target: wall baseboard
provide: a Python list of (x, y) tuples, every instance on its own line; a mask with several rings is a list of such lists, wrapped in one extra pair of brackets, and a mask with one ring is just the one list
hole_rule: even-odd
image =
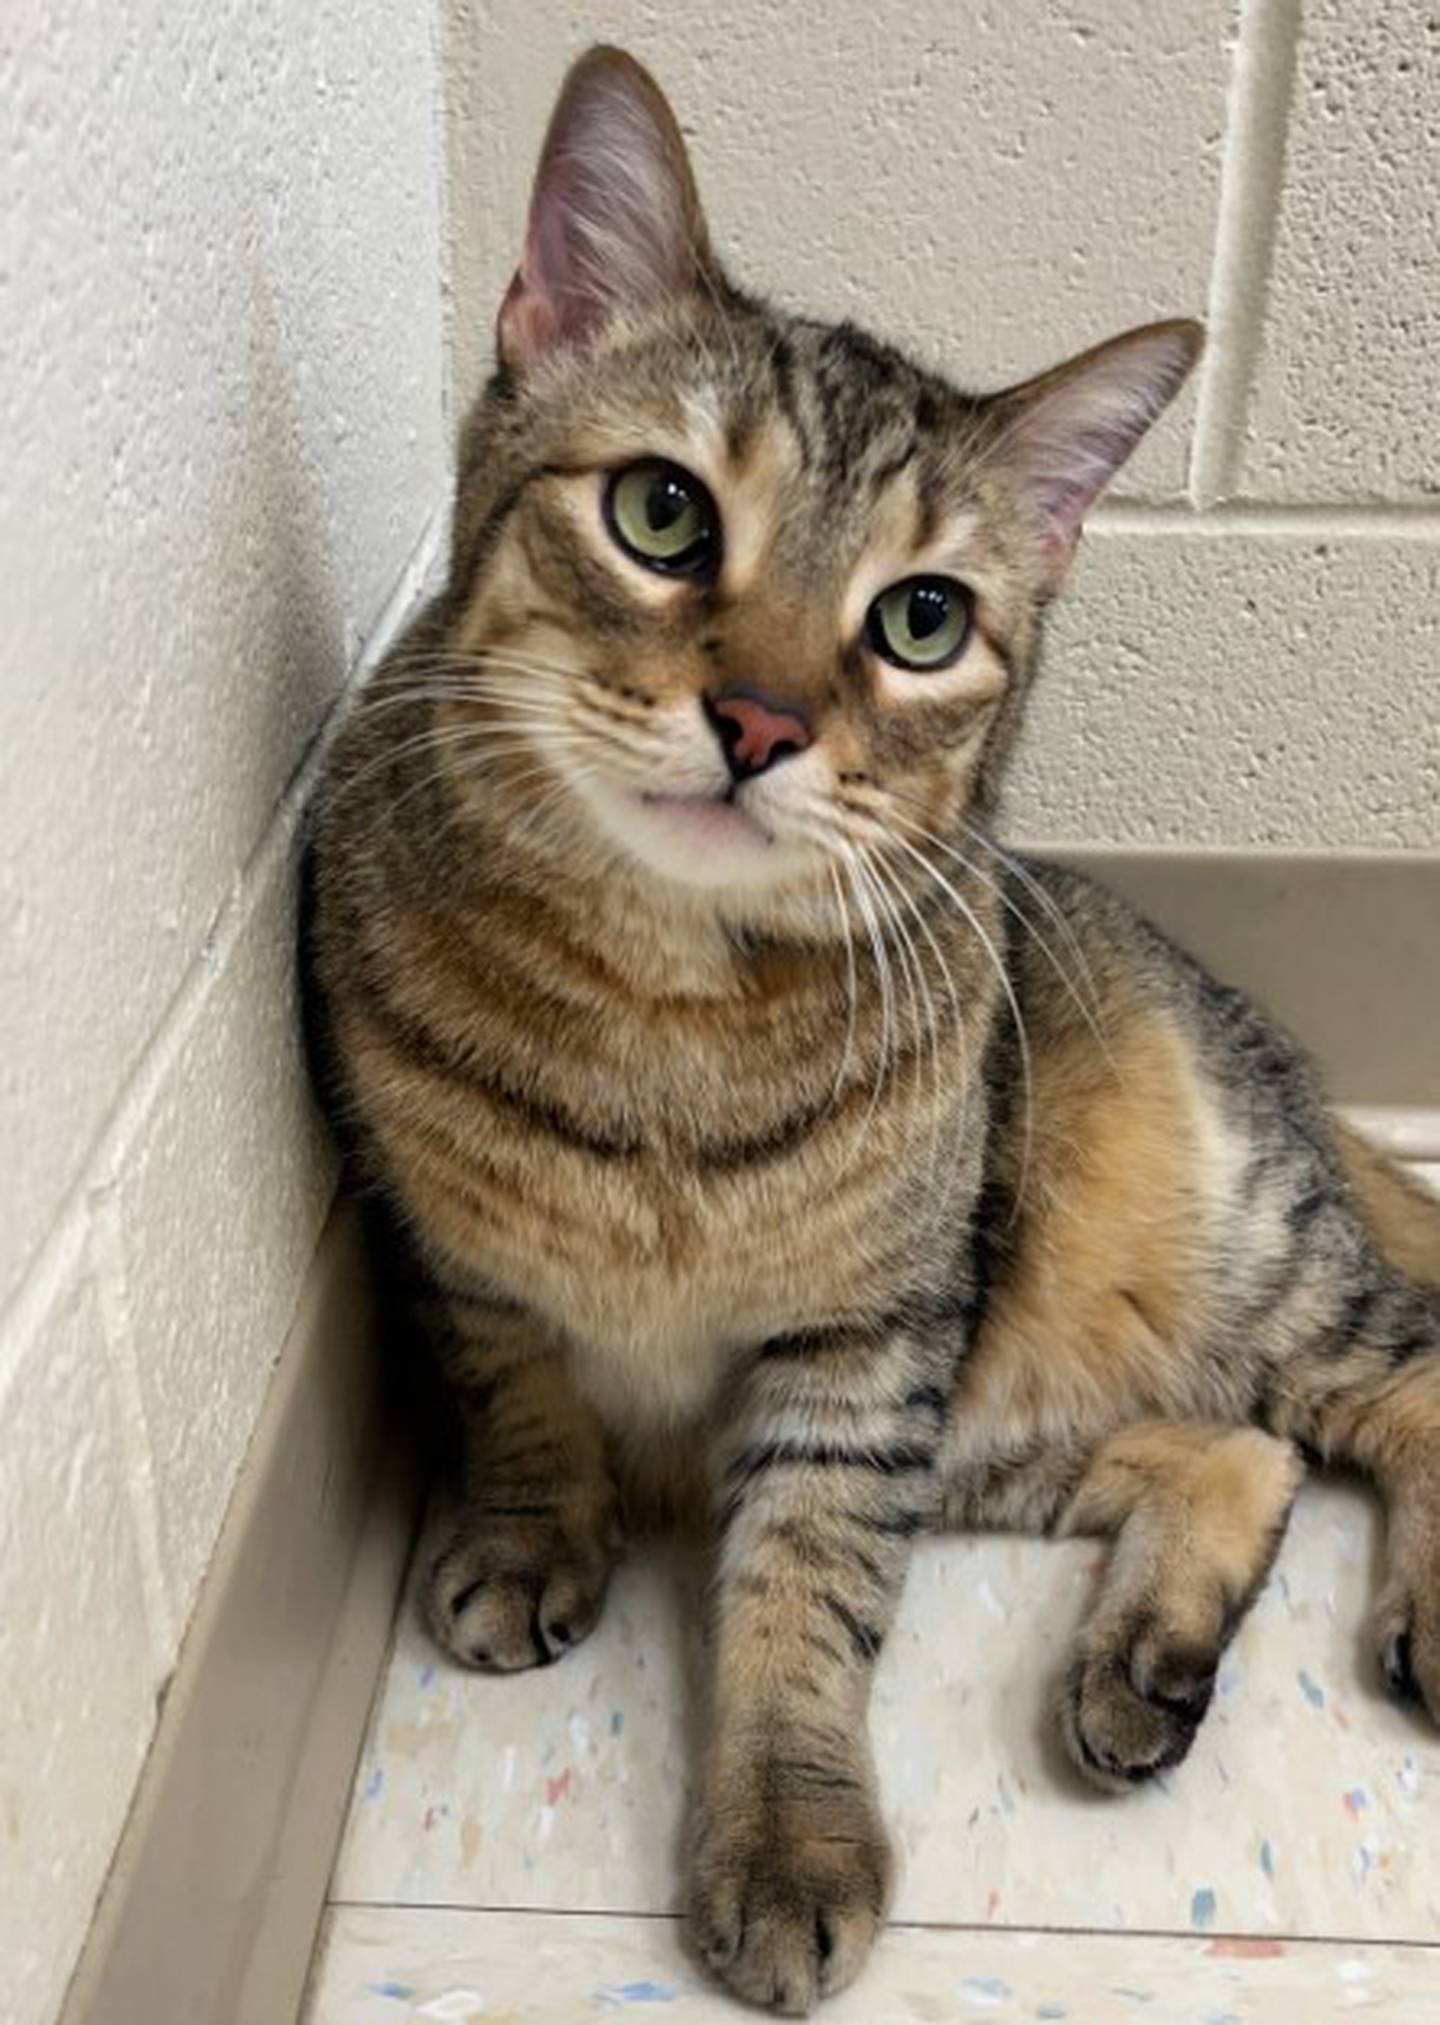
[[(289, 2025), (296, 2017), (370, 1704), (380, 1675), (418, 1510), (413, 1463), (386, 1433), (372, 1299), (357, 1215), (342, 1205), (325, 1232), (202, 1594), (118, 1855), (71, 1989), (61, 2025)], [(1318, 1053), (1338, 1102), (1402, 1158), (1440, 1158), (1440, 1050), (1433, 1039), (1440, 992), (1440, 859), (1419, 854), (1346, 857), (1114, 851), (1077, 847), (1045, 849), (1111, 884), (1230, 981), (1252, 990)]]
[(116, 1859), (67, 1998), (62, 2025), (283, 2025), (296, 2016), (371, 1701), (383, 1664), (417, 1510), (413, 1464), (386, 1446), (373, 1306), (356, 1213), (342, 1205), (327, 1224), (221, 1535)]
[[(1074, 865), (1115, 889), (1224, 979), (1252, 993), (1305, 1043), (1320, 1063), (1336, 1103), (1375, 1112), (1440, 1112), (1440, 1046), (1436, 1040), (1440, 987), (1440, 854), (1423, 852), (1267, 853), (1222, 850), (1154, 851), (1074, 845), (1046, 847), (1035, 854)], [(1409, 1149), (1402, 1128), (1396, 1146), (1410, 1158), (1430, 1157), (1430, 1147)], [(1389, 1137), (1383, 1115), (1370, 1122)]]

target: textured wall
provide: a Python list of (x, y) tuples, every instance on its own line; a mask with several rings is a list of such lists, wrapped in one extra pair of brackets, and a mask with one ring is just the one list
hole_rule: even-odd
[(333, 1175), (308, 1107), (298, 1053), (292, 973), (293, 844), (302, 759), (430, 524), (445, 487), (434, 9), (354, 0), (201, 0), (160, 10), (142, 0), (7, 0), (0, 35), (0, 1026), (0, 1926), (7, 2021), (42, 2025), (58, 2003), (323, 1215)]
[(1199, 381), (1123, 477), (1123, 500), (1096, 515), (1071, 596), (1057, 614), (1044, 688), (1015, 783), (1010, 826), (1037, 838), (1298, 847), (1440, 845), (1440, 497), (1440, 305), (1435, 262), (1440, 230), (1440, 29), (1431, 0), (1292, 0), (920, 0), (901, 10), (845, 0), (735, 0), (717, 15), (646, 0), (447, 0), (454, 340), (460, 390), (468, 396), (488, 362), (493, 313), (519, 245), (529, 177), (554, 86), (571, 56), (593, 39), (621, 41), (655, 68), (691, 137), (717, 241), (740, 275), (786, 302), (868, 323), (976, 386), (1009, 380), (1149, 315), (1204, 313), (1212, 339)]

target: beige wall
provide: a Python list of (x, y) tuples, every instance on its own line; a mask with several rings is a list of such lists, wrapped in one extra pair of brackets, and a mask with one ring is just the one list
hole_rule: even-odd
[(722, 10), (638, 0), (447, 0), (454, 340), (459, 386), (468, 395), (487, 366), (493, 313), (519, 243), (529, 176), (551, 96), (569, 57), (596, 38), (620, 41), (653, 65), (692, 140), (717, 240), (739, 276), (790, 304), (871, 324), (972, 385), (1002, 382), (1150, 315), (1204, 313), (1213, 339), (1198, 385), (1125, 475), (1122, 501), (1095, 517), (1071, 598), (1057, 611), (1045, 678), (1013, 793), (1011, 828), (1037, 838), (1300, 847), (1440, 845), (1440, 277), (1440, 35), (1427, 0), (1309, 0), (1173, 0), (915, 0), (903, 7), (850, 0), (734, 0)]
[(293, 988), (293, 859), (304, 756), (426, 537), (446, 485), (433, 10), (366, 0), (271, 0), (158, 8), (137, 0), (7, 0), (0, 35), (0, 1236), (0, 1940), (6, 2025), (46, 2025), (63, 1991), (334, 1182), (304, 1091)]

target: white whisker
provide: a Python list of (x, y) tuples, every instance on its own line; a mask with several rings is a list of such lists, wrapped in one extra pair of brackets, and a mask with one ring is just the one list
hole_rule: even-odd
[(875, 906), (883, 934), (887, 923), (895, 932), (895, 941), (910, 1010), (916, 1044), (912, 1064), (912, 1084), (918, 1093), (921, 1073), (921, 1033), (918, 991), (913, 968), (914, 950), (904, 932), (887, 889), (881, 882), (869, 847), (857, 846), (857, 867)]
[(856, 1139), (856, 1145), (864, 1141), (879, 1101), (892, 1050), (894, 1025), (893, 980), (883, 939), (867, 896), (858, 878), (855, 847), (846, 845), (845, 860), (853, 894), (865, 927), (875, 965), (878, 985), (881, 993), (882, 1027), (881, 1045), (871, 1097)]
[[(1021, 860), (965, 821), (963, 817), (958, 819), (967, 837), (1011, 872), (1044, 909), (1067, 945), (1086, 986), (1097, 1023), (1102, 1015), (1101, 999), (1084, 948), (1062, 909)], [(1102, 1034), (1096, 1033), (1097, 1042), (1109, 1052)]]
[(852, 1055), (857, 1017), (857, 994), (856, 963), (853, 939), (838, 870), (832, 857), (827, 864), (835, 895), (837, 910), (845, 942), (847, 989), (847, 1022), (843, 1049), (832, 1098), (832, 1105), (839, 1101)]
[(892, 840), (915, 861), (950, 899), (981, 943), (1007, 1001), (1015, 1032), (1021, 1063), (1024, 1098), (1024, 1122), (1020, 1176), (1012, 1218), (1019, 1214), (1030, 1165), (1033, 1137), (1033, 1080), (1030, 1047), (1024, 1018), (1008, 971), (991, 935), (970, 906), (941, 871), (912, 844), (898, 834)]
[[(1108, 1064), (1115, 1066), (1105, 1037), (1098, 1023), (1099, 1006), (1093, 979), (1086, 966), (1086, 981), (1090, 988), (1092, 1004), (1087, 1004), (1071, 975), (1048, 942), (1003, 884), (943, 839), (914, 821), (901, 817), (913, 832), (937, 848), (993, 892), (1039, 947), (1072, 1001)], [(1073, 941), (1073, 933), (1060, 916), (1060, 920)], [(966, 825), (966, 834), (983, 841)], [(1036, 890), (1040, 897), (1048, 899), (1037, 885)]]
[[(961, 1059), (957, 1125), (952, 1150), (956, 1154), (963, 1145), (968, 1114), (970, 1067), (964, 1020), (949, 964), (921, 908), (881, 848), (876, 854), (875, 867), (889, 879), (895, 892), (925, 938), (948, 995)], [(932, 1126), (932, 1182), (939, 1164), (945, 1090), (935, 1000), (920, 966), (930, 1027), (934, 1094), (934, 1120)], [(939, 1186), (942, 1202), (946, 1201), (956, 1185), (961, 1170), (957, 1159), (952, 1161), (950, 1181)]]
[[(931, 1080), (930, 1103), (930, 1184), (932, 1193), (939, 1191), (937, 1178), (944, 1093), (933, 997), (910, 931), (895, 905), (893, 892), (904, 892), (894, 872), (874, 851), (862, 853), (873, 887), (896, 934), (905, 971), (915, 1033), (914, 1086), (918, 1098), (922, 1082), (924, 1042), (928, 1037)], [(923, 997), (925, 1012), (923, 1023), (919, 1006)]]

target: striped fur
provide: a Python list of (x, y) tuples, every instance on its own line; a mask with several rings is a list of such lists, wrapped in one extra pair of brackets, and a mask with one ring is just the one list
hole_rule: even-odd
[[(463, 1664), (504, 1670), (552, 1661), (594, 1624), (627, 1520), (687, 1515), (712, 1539), (711, 1704), (691, 1849), (689, 1900), (696, 1945), (739, 1995), (795, 2012), (855, 1974), (883, 1913), (890, 1865), (864, 1730), (868, 1689), (918, 1532), (941, 1525), (1093, 1530), (1115, 1549), (1062, 1692), (1060, 1721), (1077, 1764), (1100, 1783), (1126, 1787), (1181, 1758), (1204, 1711), (1218, 1657), (1266, 1575), (1306, 1453), (1355, 1461), (1374, 1475), (1391, 1513), (1378, 1634), (1389, 1678), (1440, 1717), (1440, 1214), (1333, 1121), (1303, 1055), (1259, 1013), (1092, 883), (1011, 857), (993, 838), (997, 793), (1035, 668), (1041, 622), (1088, 499), (1174, 390), (1196, 346), (1188, 326), (1158, 326), (994, 399), (969, 397), (856, 331), (782, 314), (733, 290), (709, 252), (678, 134), (653, 84), (623, 57), (599, 51), (574, 73), (549, 142), (527, 254), (501, 320), (502, 366), (464, 431), (449, 582), (365, 692), (334, 747), (316, 814), (310, 959), (331, 1105), (357, 1177), (382, 1199), (427, 1288), (424, 1306), (464, 1431), (461, 1503), (428, 1591), (434, 1634)], [(664, 578), (622, 555), (602, 512), (608, 473), (660, 455), (705, 481), (724, 532), (711, 570)], [(956, 666), (930, 676), (889, 667), (867, 644), (866, 609), (888, 585), (928, 570), (964, 579), (976, 622)], [(806, 750), (735, 786), (701, 703), (723, 689), (775, 699), (815, 728)], [(661, 251), (566, 262), (563, 208), (602, 200), (606, 161), (641, 130), (641, 162), (605, 232), (645, 232), (644, 190), (658, 178)]]

